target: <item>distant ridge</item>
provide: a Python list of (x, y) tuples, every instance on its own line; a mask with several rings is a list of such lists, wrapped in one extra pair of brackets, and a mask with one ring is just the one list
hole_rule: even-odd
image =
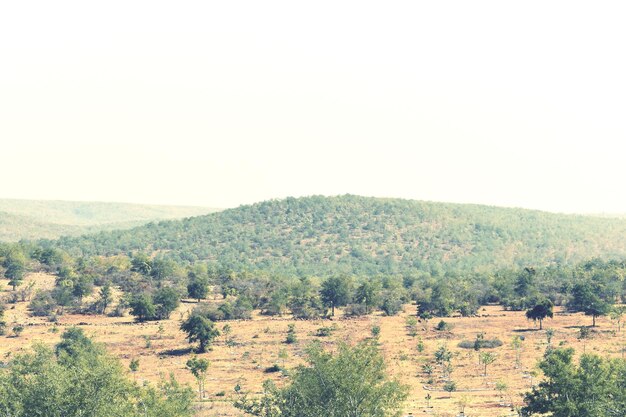
[(241, 271), (263, 271), (276, 274), (303, 276), (325, 276), (341, 273), (361, 275), (426, 273), (433, 274), (479, 272), (530, 265), (572, 264), (594, 257), (610, 258), (626, 256), (626, 220), (591, 216), (557, 214), (525, 209), (364, 197), (346, 195), (335, 197), (319, 196), (273, 200), (182, 220), (153, 223), (129, 230), (108, 232), (77, 238), (66, 238), (50, 243), (76, 254), (107, 255), (138, 251), (169, 257), (182, 262), (206, 261), (215, 266)]
[(211, 208), (178, 206), (148, 205), (125, 203), (85, 202), (33, 200), (5, 199), (0, 199), (0, 241), (17, 241), (23, 239), (39, 239), (44, 238), (53, 239), (65, 235), (73, 236), (105, 230), (126, 229), (139, 226), (151, 221), (189, 217), (217, 211)]

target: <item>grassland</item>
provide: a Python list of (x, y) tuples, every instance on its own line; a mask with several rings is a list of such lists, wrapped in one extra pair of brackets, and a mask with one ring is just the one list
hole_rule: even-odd
[(85, 202), (30, 200), (0, 199), (0, 241), (17, 241), (21, 239), (53, 239), (62, 236), (77, 236), (82, 234), (136, 227), (152, 221), (182, 218), (201, 215), (217, 211), (216, 209), (201, 207), (147, 205), (119, 203)]
[[(402, 314), (387, 318), (378, 313), (364, 318), (304, 321), (293, 320), (288, 316), (272, 318), (255, 314), (250, 321), (219, 322), (219, 328), (228, 323), (232, 329), (230, 334), (220, 336), (211, 351), (202, 355), (211, 361), (205, 399), (197, 402), (197, 416), (241, 416), (231, 403), (239, 394), (259, 395), (263, 381), (269, 377), (281, 384), (289, 379), (279, 373), (265, 373), (267, 368), (277, 364), (288, 369), (303, 363), (305, 347), (315, 339), (331, 349), (340, 341), (354, 342), (371, 336), (371, 328), (379, 325), (381, 329), (379, 340), (391, 374), (411, 386), (411, 394), (405, 405), (405, 413), (421, 414), (456, 415), (459, 401), (466, 397), (469, 402), (465, 411), (468, 416), (493, 417), (511, 414), (509, 403), (521, 403), (521, 396), (538, 378), (532, 376), (536, 363), (547, 347), (546, 330), (540, 331), (519, 312), (504, 311), (500, 306), (486, 306), (481, 308), (477, 317), (444, 319), (452, 326), (449, 331), (434, 331), (437, 320), (419, 323), (414, 337), (407, 332), (406, 319), (415, 314), (415, 306), (406, 305)], [(138, 382), (159, 380), (160, 376), (172, 373), (181, 381), (194, 385), (194, 380), (185, 365), (191, 354), (190, 347), (179, 327), (180, 319), (196, 305), (195, 301), (186, 300), (169, 320), (138, 324), (130, 317), (110, 317), (67, 314), (60, 316), (57, 323), (50, 323), (44, 318), (30, 317), (26, 301), (9, 305), (5, 316), (9, 329), (9, 336), (0, 336), (0, 358), (6, 358), (36, 343), (56, 344), (64, 327), (78, 325), (127, 365), (133, 359), (140, 359), (139, 370), (132, 375)], [(626, 332), (615, 332), (615, 326), (606, 318), (600, 318), (590, 339), (578, 340), (580, 327), (590, 325), (591, 319), (581, 314), (569, 314), (557, 308), (554, 319), (544, 321), (544, 329), (555, 329), (552, 344), (572, 346), (580, 353), (584, 351), (610, 356), (619, 356), (626, 342)], [(457, 391), (450, 394), (442, 389), (443, 381), (440, 370), (435, 366), (432, 384), (427, 384), (428, 377), (422, 372), (422, 365), (432, 361), (435, 350), (444, 344), (454, 353), (452, 378), (457, 384)], [(485, 333), (485, 338), (498, 338), (504, 342), (503, 346), (490, 350), (498, 356), (485, 377), (476, 352), (456, 347), (461, 340), (473, 340), (478, 333)], [(38, 288), (52, 288), (55, 276), (37, 273), (26, 277), (25, 282), (33, 281)], [(523, 336), (521, 364), (516, 368), (515, 351), (510, 343), (514, 336)], [(288, 325), (294, 323), (299, 341), (294, 344), (284, 344)], [(15, 324), (22, 324), (26, 328), (19, 337), (11, 336), (10, 329)], [(315, 336), (320, 327), (335, 327), (330, 337)], [(509, 386), (502, 394), (495, 387), (500, 380)], [(9, 291), (3, 279), (0, 283), (0, 295)], [(426, 408), (426, 395), (430, 393), (432, 408)], [(278, 356), (283, 348), (288, 355), (284, 360)], [(425, 347), (422, 353), (417, 348), (420, 339)], [(242, 388), (238, 395), (234, 389), (237, 384)]]

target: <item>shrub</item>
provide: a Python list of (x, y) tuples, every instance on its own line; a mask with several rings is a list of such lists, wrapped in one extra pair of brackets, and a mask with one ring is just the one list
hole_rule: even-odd
[(350, 304), (345, 307), (344, 311), (344, 315), (348, 317), (354, 317), (363, 316), (367, 314), (367, 306), (363, 304)]
[(331, 335), (334, 330), (332, 327), (320, 327), (322, 328), (318, 328), (316, 332), (316, 336), (321, 337), (327, 337)]
[(503, 345), (502, 341), (498, 339), (477, 339), (473, 341), (468, 340), (464, 340), (459, 343), (458, 347), (466, 349), (472, 349), (477, 350), (486, 348), (487, 349), (495, 348), (499, 347)]
[(56, 302), (51, 295), (49, 291), (38, 291), (35, 295), (29, 305), (32, 314), (39, 317), (50, 316), (56, 312), (58, 306)]
[(295, 324), (289, 324), (288, 327), (287, 337), (286, 338), (285, 343), (290, 344), (296, 343), (297, 341), (297, 337), (295, 331)]
[(437, 325), (435, 328), (435, 330), (440, 331), (448, 331), (452, 329), (452, 328), (451, 324), (448, 323), (443, 320), (441, 320)]
[(396, 297), (390, 296), (385, 298), (381, 307), (382, 311), (388, 316), (393, 316), (397, 314), (401, 311), (402, 307), (402, 301)]

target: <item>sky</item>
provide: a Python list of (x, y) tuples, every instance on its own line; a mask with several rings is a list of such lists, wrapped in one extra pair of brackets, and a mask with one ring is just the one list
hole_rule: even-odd
[(101, 2), (71, 1), (0, 2), (0, 198), (83, 200), (228, 207), (287, 196), (352, 194), (532, 208), (559, 212), (626, 213), (626, 53), (626, 2), (529, 1), (314, 1), (113, 1)]

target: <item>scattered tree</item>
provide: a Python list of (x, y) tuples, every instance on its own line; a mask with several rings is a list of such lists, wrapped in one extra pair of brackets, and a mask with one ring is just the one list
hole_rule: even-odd
[(540, 302), (536, 304), (530, 309), (526, 311), (526, 317), (534, 321), (539, 321), (540, 326), (540, 330), (542, 330), (542, 322), (546, 317), (553, 318), (553, 305), (551, 301), (547, 299), (545, 299)]

